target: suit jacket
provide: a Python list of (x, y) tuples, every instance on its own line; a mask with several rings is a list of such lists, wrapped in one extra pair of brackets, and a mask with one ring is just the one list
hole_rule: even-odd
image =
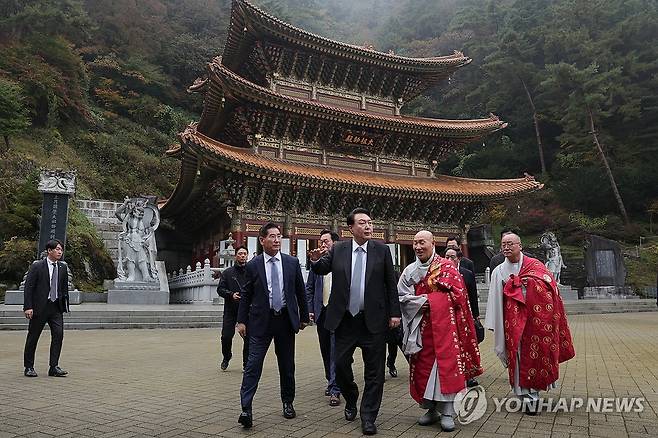
[(309, 312), (314, 313), (315, 321), (319, 319), (323, 306), (323, 294), (324, 276), (316, 274), (310, 270), (307, 280), (305, 289), (306, 291), (307, 304)]
[(505, 261), (505, 257), (502, 252), (500, 252), (496, 254), (490, 259), (489, 269), (490, 267), (490, 273), (492, 273), (494, 269)]
[(237, 312), (239, 301), (234, 301), (232, 297), (233, 293), (238, 292), (242, 297), (243, 293), (243, 290), (247, 282), (246, 273), (246, 266), (239, 267), (241, 266), (234, 265), (222, 271), (219, 283), (218, 282), (217, 292), (220, 297), (224, 298), (225, 301), (224, 312)]
[[(246, 275), (247, 283), (243, 285), (244, 291), (239, 303), (237, 323), (247, 324), (248, 336), (262, 336), (267, 333), (271, 312), (263, 254), (259, 254), (246, 264)], [(303, 279), (300, 264), (297, 258), (280, 253), (283, 275), (283, 289), (288, 314), (293, 329), (296, 334), (300, 327), (300, 322), (308, 323), (309, 319)]]
[(469, 301), (473, 317), (479, 317), (479, 307), (478, 298), (477, 285), (474, 273), (460, 265), (459, 271), (463, 278), (468, 292)]
[[(34, 316), (41, 314), (44, 310), (47, 303), (50, 290), (50, 275), (47, 261), (47, 257), (32, 264), (28, 272), (25, 284), (24, 293), (24, 310), (33, 309)], [(58, 297), (56, 304), (61, 312), (69, 312), (68, 278), (68, 268), (66, 263), (62, 261), (57, 261), (58, 277), (57, 282)]]
[[(369, 240), (367, 246), (367, 257), (365, 275), (364, 308), (364, 314), (366, 326), (371, 333), (381, 333), (388, 330), (388, 322), (391, 317), (401, 317), (400, 309), (392, 259), (389, 249), (385, 244), (374, 240)], [(317, 261), (312, 263), (311, 268), (314, 273), (322, 276), (332, 271), (332, 286), (325, 321), (325, 328), (334, 332), (342, 320), (349, 307), (352, 261), (352, 240), (336, 242), (331, 250)]]
[(474, 274), (475, 273), (473, 261), (468, 258), (464, 257), (463, 256), (460, 260), (459, 266), (462, 267), (462, 266), (466, 269), (470, 271)]

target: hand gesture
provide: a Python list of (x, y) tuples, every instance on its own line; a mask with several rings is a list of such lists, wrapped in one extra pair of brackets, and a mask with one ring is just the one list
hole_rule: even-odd
[(324, 255), (328, 252), (326, 248), (317, 248), (309, 251), (309, 254), (310, 260), (314, 262), (318, 260)]

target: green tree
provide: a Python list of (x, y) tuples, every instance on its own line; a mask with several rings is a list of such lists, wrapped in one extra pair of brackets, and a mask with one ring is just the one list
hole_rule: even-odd
[(561, 63), (547, 66), (548, 76), (542, 85), (546, 92), (543, 97), (552, 103), (552, 107), (559, 110), (559, 116), (561, 124), (564, 128), (564, 133), (559, 136), (564, 149), (576, 150), (580, 153), (586, 155), (586, 150), (582, 149), (586, 142), (585, 136), (591, 136), (591, 140), (594, 144), (604, 168), (620, 212), (626, 223), (630, 222), (628, 215), (599, 135), (597, 129), (600, 119), (610, 115), (613, 110), (615, 90), (621, 82), (621, 69), (617, 68), (607, 71), (601, 72), (598, 65), (592, 64), (583, 69), (570, 64)]
[(14, 82), (4, 78), (0, 78), (0, 135), (4, 136), (5, 152), (10, 149), (10, 136), (20, 133), (29, 126), (28, 110), (24, 102), (24, 96), (20, 85)]

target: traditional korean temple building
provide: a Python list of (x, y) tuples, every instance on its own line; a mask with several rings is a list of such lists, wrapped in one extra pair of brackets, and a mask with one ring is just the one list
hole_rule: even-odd
[(306, 250), (315, 247), (321, 228), (335, 229), (343, 239), (351, 236), (344, 220), (349, 211), (360, 205), (371, 210), (375, 225), (374, 237), (389, 243), (398, 264), (403, 265), (413, 257), (410, 244), (416, 231), (429, 228), (441, 244), (449, 235), (462, 235), (483, 211), (486, 203), (534, 191), (542, 186), (531, 177), (503, 180), (477, 180), (436, 174), (437, 164), (470, 143), (478, 140), (507, 126), (496, 116), (467, 120), (431, 119), (401, 115), (401, 106), (472, 61), (462, 53), (430, 58), (409, 58), (331, 40), (289, 25), (243, 0), (234, 0), (224, 54), (209, 62), (207, 78), (197, 80), (189, 91), (205, 93), (202, 118), (180, 134), (180, 142), (167, 152), (182, 161), (180, 177), (173, 194), (161, 203), (160, 253), (173, 269), (207, 257), (212, 259), (218, 243), (229, 235), (255, 252), (258, 228), (269, 220), (282, 224), (284, 239), (282, 251), (298, 256), (304, 265)]

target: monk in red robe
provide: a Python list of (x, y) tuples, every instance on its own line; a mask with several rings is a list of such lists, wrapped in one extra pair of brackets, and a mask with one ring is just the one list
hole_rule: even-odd
[(398, 285), (404, 324), (403, 349), (410, 357), (410, 391), (412, 398), (429, 411), (418, 419), (420, 425), (429, 425), (440, 421), (443, 431), (452, 431), (455, 427), (453, 402), (457, 393), (466, 388), (466, 381), (482, 373), (479, 350), (467, 292), (463, 279), (454, 265), (434, 252), (434, 237), (429, 231), (421, 231), (415, 235), (413, 245), (417, 258), (415, 262), (406, 267), (400, 277)]
[(527, 414), (536, 415), (538, 410), (539, 391), (555, 388), (559, 377), (559, 364), (575, 357), (575, 352), (562, 300), (554, 277), (540, 261), (523, 254), (521, 240), (518, 235), (511, 233), (502, 236), (501, 245), (506, 260), (492, 271), (485, 323), (485, 327), (494, 331), (494, 351), (508, 370), (510, 383), (516, 395), (522, 398), (524, 410)]

